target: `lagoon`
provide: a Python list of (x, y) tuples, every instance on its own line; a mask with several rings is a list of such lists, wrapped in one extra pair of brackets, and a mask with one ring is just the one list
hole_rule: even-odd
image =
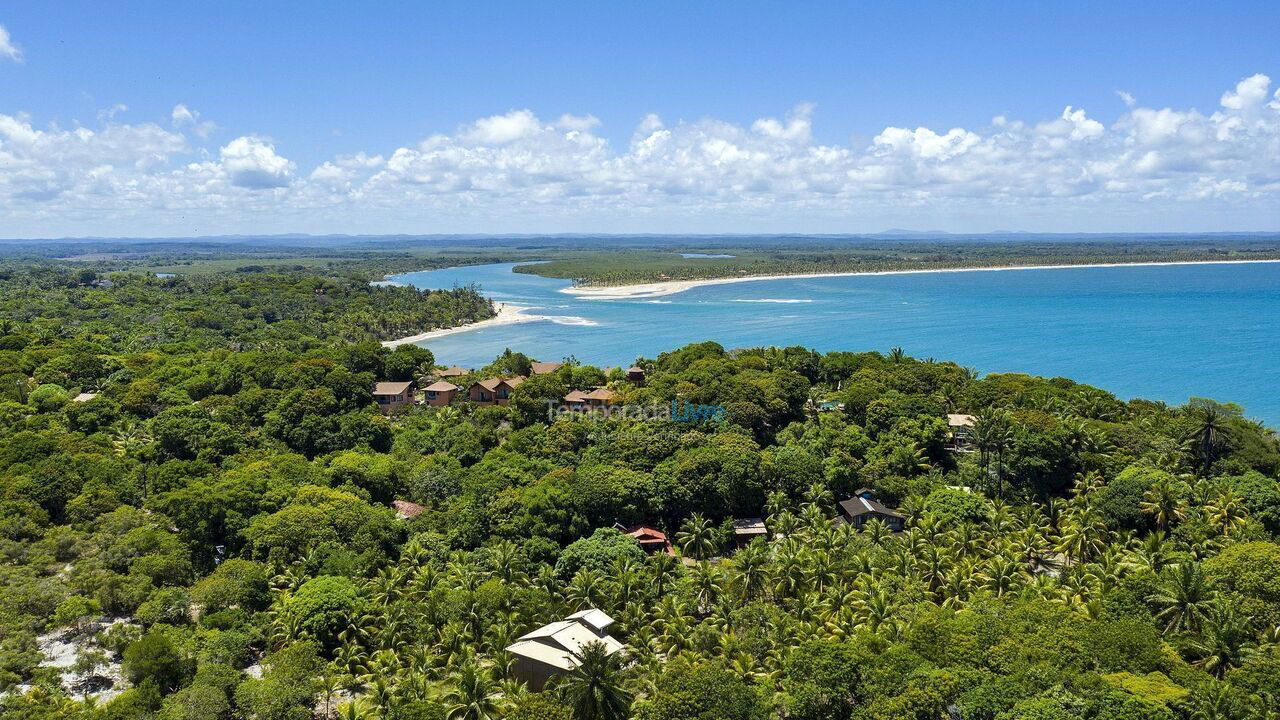
[(587, 299), (562, 292), (571, 282), (511, 272), (514, 264), (481, 265), (399, 275), (389, 280), (428, 289), (475, 283), (497, 301), (525, 306), (546, 320), (478, 329), (423, 341), (443, 364), (480, 367), (507, 347), (549, 362), (568, 357), (603, 366), (622, 365), (694, 342), (714, 340), (729, 348), (801, 345), (819, 350), (886, 351), (897, 345), (914, 357), (953, 361), (984, 373), (1019, 372), (1066, 377), (1106, 389), (1123, 398), (1139, 397), (1178, 404), (1195, 395), (1243, 405), (1247, 416), (1280, 427), (1280, 337), (1274, 327), (1280, 312), (1280, 263), (1249, 263), (950, 272), (764, 280), (697, 287), (661, 298)]

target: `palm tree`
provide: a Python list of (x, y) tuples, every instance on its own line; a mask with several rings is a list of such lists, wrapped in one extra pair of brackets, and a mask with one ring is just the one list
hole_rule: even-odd
[(709, 557), (717, 549), (717, 531), (710, 520), (696, 513), (690, 517), (686, 519), (677, 535), (677, 542), (683, 552), (699, 560)]
[(1155, 614), (1157, 619), (1165, 620), (1165, 633), (1180, 630), (1196, 631), (1211, 610), (1213, 593), (1198, 564), (1193, 562), (1185, 562), (1162, 574), (1161, 583), (1150, 598), (1151, 602), (1164, 608)]
[(1228, 424), (1229, 416), (1216, 405), (1208, 404), (1191, 408), (1189, 414), (1194, 424), (1185, 437), (1193, 453), (1200, 462), (1200, 473), (1202, 477), (1208, 476), (1214, 461), (1220, 456), (1226, 445), (1228, 440), (1234, 433), (1234, 428)]
[(499, 713), (499, 702), (502, 696), (496, 684), (490, 676), (476, 665), (474, 661), (469, 660), (462, 663), (454, 675), (454, 685), (443, 695), (447, 705), (446, 720), (495, 720)]
[(623, 720), (627, 718), (632, 696), (621, 686), (622, 665), (620, 653), (610, 654), (602, 642), (590, 642), (582, 647), (578, 666), (565, 677), (559, 687), (562, 696), (571, 709), (571, 717), (575, 720)]
[(1189, 648), (1197, 657), (1195, 665), (1220, 678), (1229, 671), (1241, 666), (1254, 649), (1254, 643), (1248, 621), (1237, 613), (1231, 605), (1221, 602), (1213, 603), (1201, 634), (1191, 641)]
[(890, 361), (896, 364), (902, 362), (905, 356), (903, 348), (896, 346), (890, 349), (889, 357)]
[(1141, 512), (1152, 516), (1158, 529), (1165, 530), (1173, 523), (1181, 521), (1185, 517), (1183, 495), (1178, 485), (1170, 478), (1161, 478), (1146, 491), (1140, 505)]

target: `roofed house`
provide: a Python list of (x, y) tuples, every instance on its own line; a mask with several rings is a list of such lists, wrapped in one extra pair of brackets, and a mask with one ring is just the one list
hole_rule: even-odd
[(601, 387), (595, 389), (583, 395), (587, 405), (593, 407), (602, 407), (612, 405), (614, 402), (616, 394), (606, 388)]
[(587, 404), (586, 393), (578, 390), (573, 390), (566, 395), (563, 400), (565, 405), (572, 409), (581, 409), (585, 408)]
[(735, 547), (740, 548), (744, 547), (757, 538), (767, 538), (768, 530), (762, 518), (742, 518), (733, 520)]
[(564, 363), (532, 362), (531, 365), (531, 373), (534, 375), (542, 375), (552, 373), (564, 366)]
[(438, 372), (436, 376), (440, 378), (455, 377), (459, 377), (468, 374), (469, 371), (459, 366), (454, 366)]
[(648, 554), (659, 552), (664, 552), (668, 554), (674, 554), (671, 544), (665, 533), (651, 527), (640, 525), (633, 526), (628, 528), (615, 524), (615, 528), (637, 541), (643, 551)]
[(877, 518), (893, 531), (898, 532), (903, 530), (905, 522), (905, 516), (886, 507), (875, 500), (860, 496), (856, 496), (839, 503), (839, 518), (859, 529), (872, 519)]
[(479, 405), (506, 405), (509, 401), (511, 392), (523, 382), (524, 378), (518, 376), (513, 378), (492, 378), (480, 381), (471, 385), (468, 392), (470, 401)]
[(591, 643), (601, 643), (609, 655), (624, 651), (624, 646), (605, 632), (614, 620), (600, 610), (589, 609), (574, 614), (561, 621), (550, 623), (521, 637), (505, 649), (515, 657), (511, 669), (514, 678), (526, 683), (532, 691), (540, 691), (551, 677), (571, 672), (580, 665), (583, 648)]
[(380, 409), (385, 415), (407, 406), (411, 406), (414, 402), (414, 395), (412, 382), (408, 381), (400, 382), (376, 382), (372, 394)]
[(442, 380), (434, 383), (423, 389), (424, 399), (427, 405), (436, 407), (449, 405), (460, 388), (453, 384)]
[(976, 422), (975, 416), (966, 414), (947, 414), (947, 420), (951, 435), (950, 449), (959, 450), (968, 448), (969, 437)]
[(638, 366), (632, 366), (626, 370), (626, 380), (634, 384), (643, 384), (645, 377), (645, 370)]

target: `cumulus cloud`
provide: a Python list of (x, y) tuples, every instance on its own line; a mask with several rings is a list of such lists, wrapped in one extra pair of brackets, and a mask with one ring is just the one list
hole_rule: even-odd
[(293, 181), (294, 163), (276, 154), (274, 145), (256, 137), (242, 136), (231, 141), (219, 151), (222, 167), (226, 172), (233, 186), (257, 190), (286, 187)]
[(988, 227), (1049, 223), (1032, 229), (1070, 229), (1123, 217), (1138, 223), (1212, 212), (1229, 220), (1251, 213), (1251, 223), (1274, 227), (1280, 205), (1280, 101), (1265, 74), (1243, 78), (1221, 96), (1219, 109), (1209, 114), (1188, 108), (1130, 106), (1106, 121), (1073, 104), (1029, 120), (1000, 116), (984, 127), (886, 127), (861, 144), (815, 142), (816, 110), (808, 104), (744, 125), (712, 119), (670, 123), (655, 115), (642, 117), (623, 144), (601, 137), (599, 120), (590, 114), (567, 114), (544, 120), (526, 108), (489, 116), (403, 146), (329, 157), (300, 170), (286, 148), (251, 133), (210, 148), (199, 142), (206, 121), (186, 105), (174, 106), (165, 129), (153, 123), (119, 124), (107, 117), (101, 129), (36, 127), (27, 115), (0, 115), (0, 220), (9, 227), (59, 228), (59, 232), (104, 232), (92, 224), (112, 217), (133, 228), (170, 217), (199, 218), (203, 227), (324, 231), (554, 230), (588, 217), (596, 229), (615, 229), (618, 219), (693, 219), (704, 229), (755, 230), (764, 224), (798, 230), (853, 230), (868, 217), (894, 217), (896, 225), (969, 213)]
[(199, 112), (190, 108), (184, 104), (179, 103), (172, 109), (170, 117), (173, 126), (177, 128), (189, 127), (193, 133), (202, 138), (207, 138), (216, 129), (216, 125), (209, 121), (201, 121)]
[(23, 62), (23, 55), (21, 51), (13, 42), (9, 33), (5, 27), (0, 24), (0, 57), (6, 58), (15, 62)]

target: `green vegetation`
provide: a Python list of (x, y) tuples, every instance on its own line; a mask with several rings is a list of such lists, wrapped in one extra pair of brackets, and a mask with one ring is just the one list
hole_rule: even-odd
[[(1046, 239), (997, 241), (966, 239), (820, 239), (763, 239), (747, 244), (736, 244), (728, 238), (711, 245), (697, 245), (693, 240), (677, 248), (634, 248), (556, 252), (549, 262), (518, 266), (515, 271), (572, 280), (581, 285), (622, 285), (667, 280), (686, 280), (768, 275), (1050, 265), (1280, 259), (1280, 244), (1275, 237), (1260, 238), (1216, 238), (1194, 242), (1184, 239), (1159, 241)], [(733, 257), (682, 257), (679, 253), (688, 251)]]
[[(1065, 379), (991, 374), (903, 355), (766, 348), (730, 352), (706, 342), (640, 360), (647, 378), (635, 386), (618, 374), (571, 365), (520, 384), (508, 406), (419, 408), (384, 417), (369, 395), (375, 379), (430, 377), (438, 361), (422, 348), (382, 349), (378, 338), (475, 317), (489, 306), (473, 287), (432, 293), (369, 286), (360, 271), (212, 272), (160, 279), (120, 270), (103, 278), (44, 262), (7, 268), (0, 288), (0, 644), (0, 718), (98, 720), (434, 719), (677, 720), (1059, 719), (1268, 720), (1280, 712), (1280, 443), (1234, 406), (1199, 400), (1180, 407), (1117, 397)], [(588, 644), (577, 667), (535, 692), (519, 681), (508, 646), (526, 632), (589, 607), (608, 612), (625, 655)], [(723, 407), (719, 420), (692, 422), (590, 413), (549, 418), (545, 402), (606, 383), (623, 408), (669, 408), (672, 401)], [(906, 517), (904, 533), (873, 519), (861, 531), (835, 521), (839, 502), (864, 487)], [(675, 550), (647, 555), (613, 524), (648, 524), (668, 534)], [(763, 516), (769, 535), (737, 549), (731, 520)], [(969, 447), (954, 451), (946, 413), (975, 414)], [(74, 644), (60, 671), (42, 657), (57, 639)], [(506, 352), (489, 371), (526, 369), (530, 358)], [(421, 504), (421, 515), (398, 517), (392, 500)]]

